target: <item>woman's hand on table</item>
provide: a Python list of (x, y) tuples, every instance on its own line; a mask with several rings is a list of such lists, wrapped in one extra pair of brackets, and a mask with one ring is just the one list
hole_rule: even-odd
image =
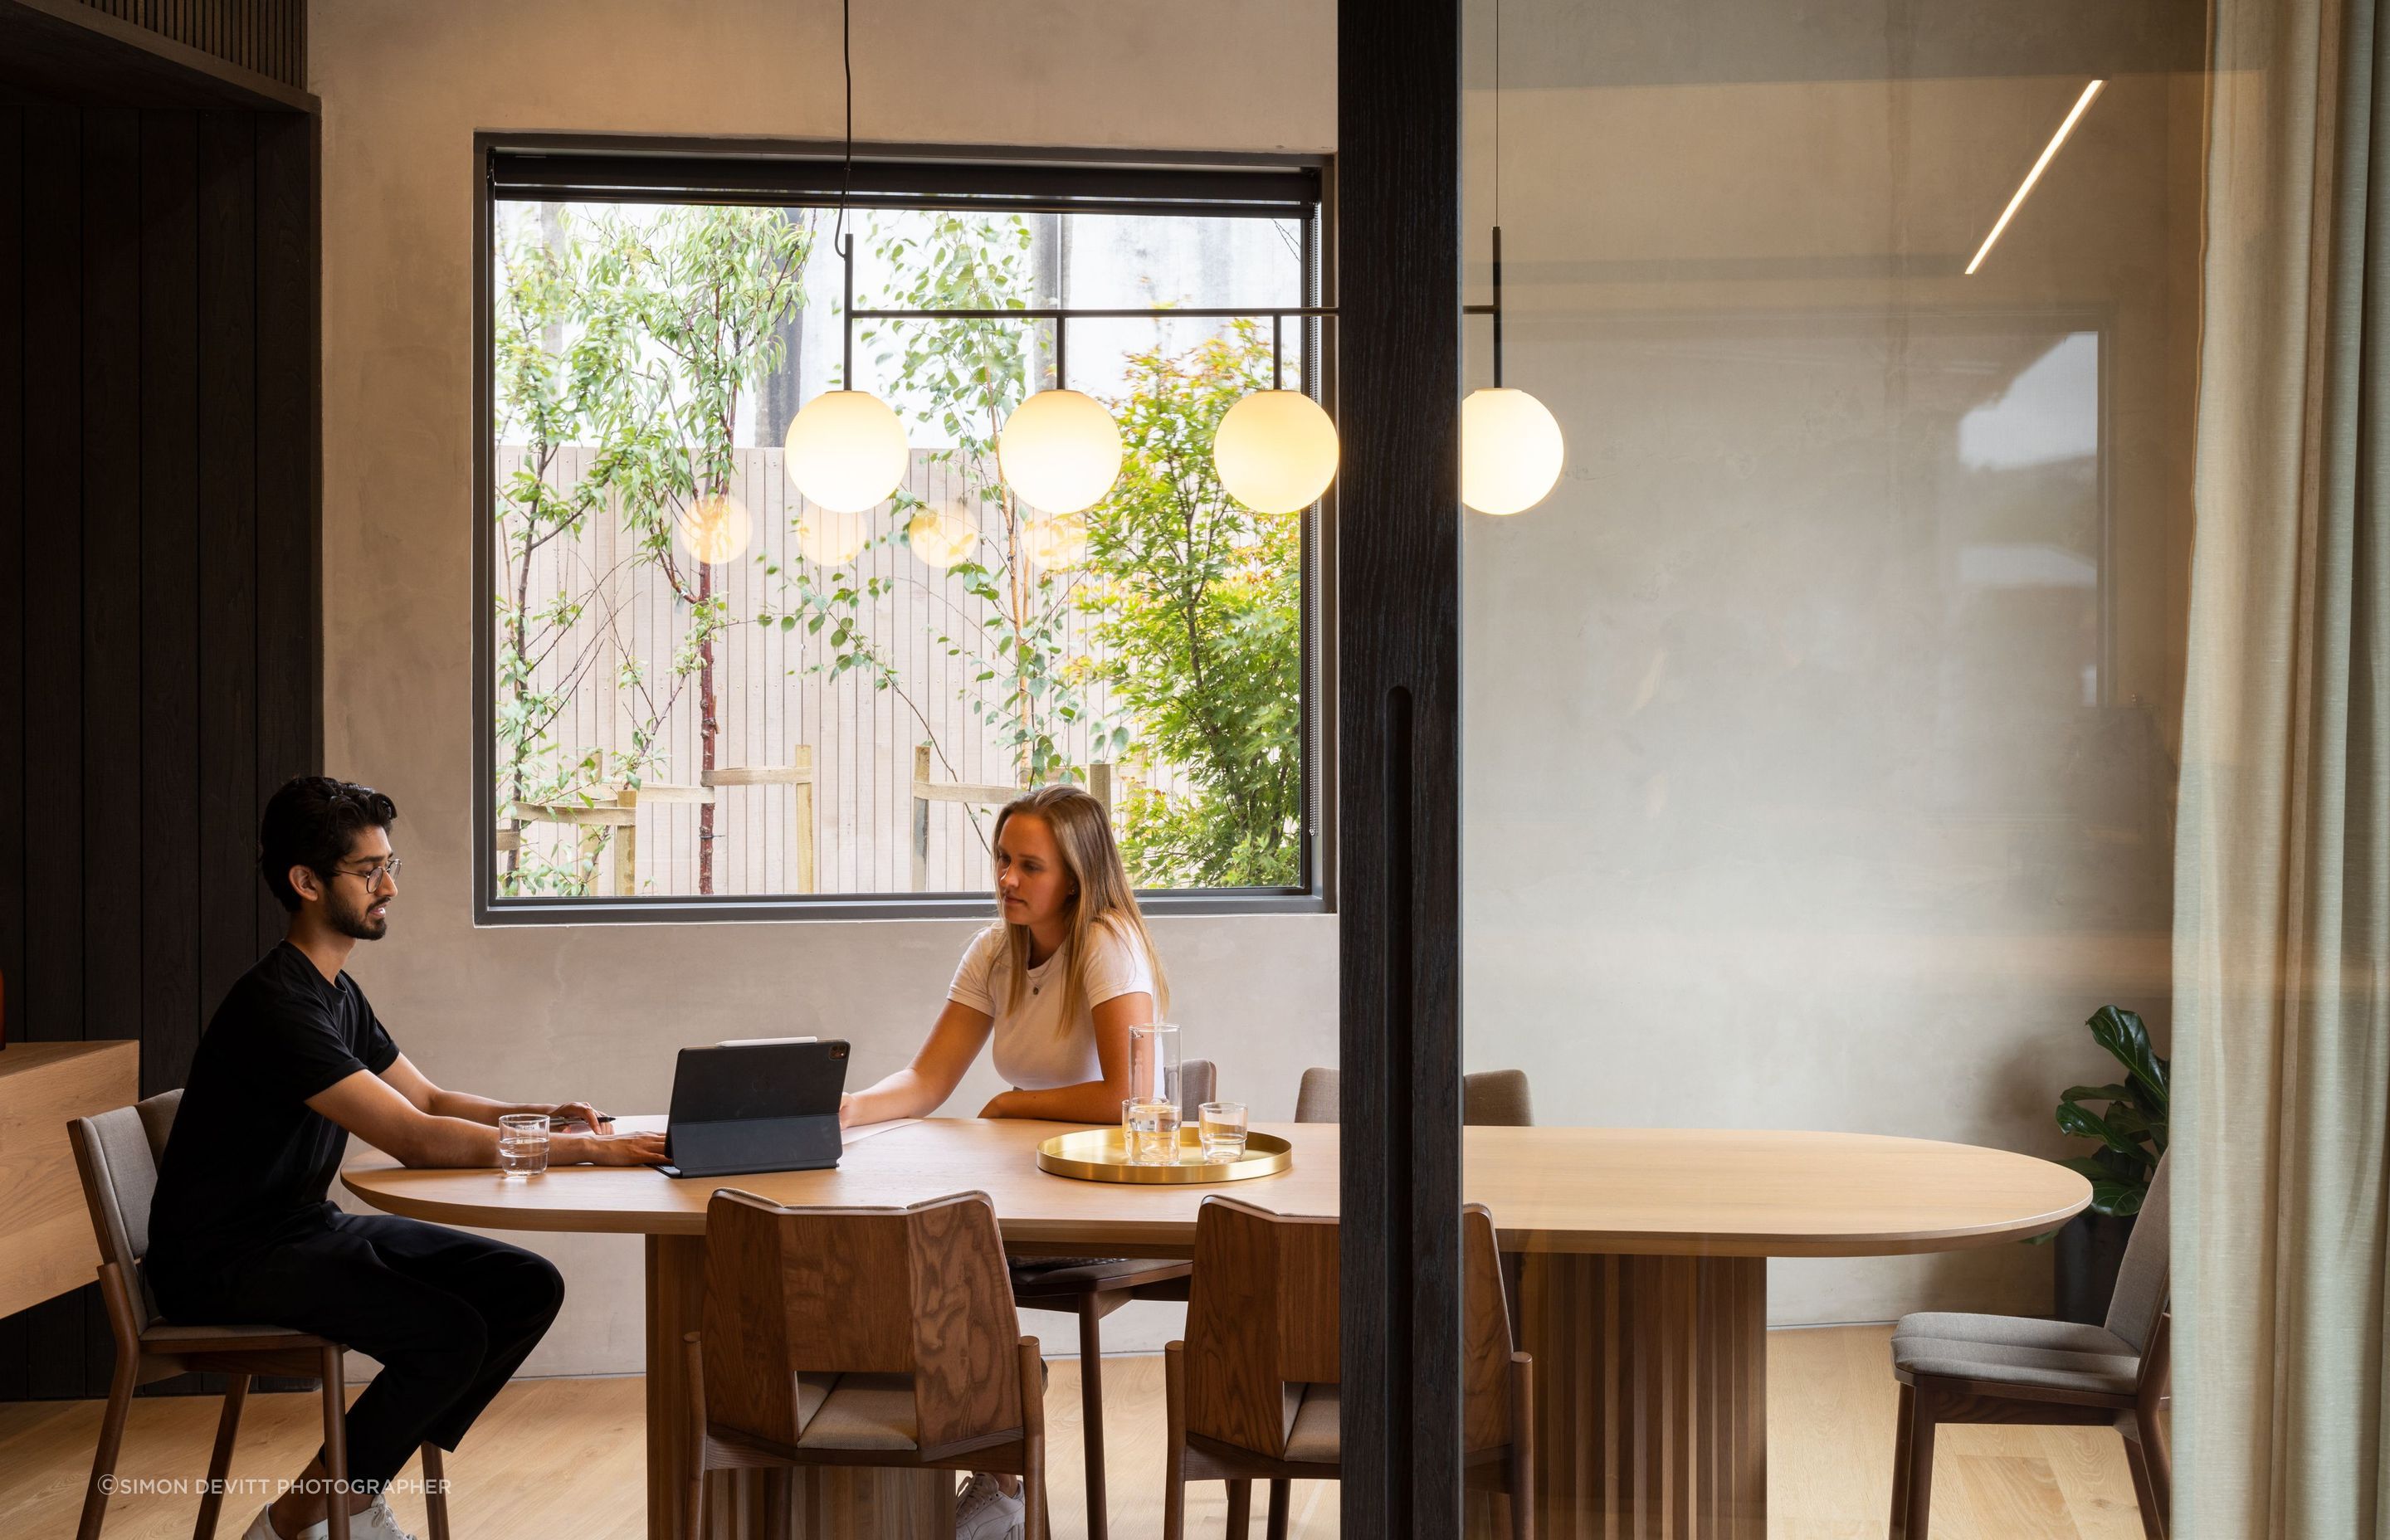
[(665, 1134), (660, 1131), (605, 1135), (572, 1135), (552, 1136), (553, 1164), (585, 1163), (608, 1166), (655, 1165), (667, 1160)]

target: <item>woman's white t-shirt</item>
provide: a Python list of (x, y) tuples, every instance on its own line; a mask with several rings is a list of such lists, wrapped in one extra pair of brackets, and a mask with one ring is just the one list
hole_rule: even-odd
[(1155, 993), (1150, 962), (1138, 942), (1100, 922), (1090, 928), (1084, 995), (1068, 1027), (1060, 1019), (1068, 969), (1068, 945), (1028, 970), (1027, 984), (1017, 1008), (1011, 1007), (1011, 962), (1006, 925), (994, 925), (980, 932), (966, 951), (949, 990), (948, 998), (993, 1017), (994, 1064), (998, 1073), (1017, 1089), (1046, 1090), (1103, 1079), (1092, 1018), (1092, 1007), (1128, 994)]

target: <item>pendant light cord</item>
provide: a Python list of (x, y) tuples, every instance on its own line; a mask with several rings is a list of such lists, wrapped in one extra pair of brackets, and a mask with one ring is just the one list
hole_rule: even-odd
[(842, 20), (842, 58), (843, 86), (843, 138), (842, 176), (832, 245), (843, 262), (844, 311), (842, 314), (842, 353), (841, 388), (853, 391), (853, 324), (854, 294), (852, 242), (842, 228), (851, 189), (853, 157), (853, 83), (851, 36), (851, 0), (841, 0)]
[(843, 220), (851, 189), (853, 157), (853, 83), (851, 33), (851, 0), (842, 0), (842, 58), (843, 86), (843, 157), (842, 176), (834, 244), (843, 236)]
[(1502, 113), (1501, 79), (1501, 0), (1494, 0), (1494, 215), (1491, 226), (1492, 347), (1493, 384), (1497, 391), (1503, 385), (1503, 348), (1501, 205), (1501, 134)]

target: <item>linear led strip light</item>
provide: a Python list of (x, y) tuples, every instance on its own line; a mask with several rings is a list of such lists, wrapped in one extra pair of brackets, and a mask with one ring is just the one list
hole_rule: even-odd
[(2030, 170), (1965, 269), (1965, 276), (1973, 276), (2084, 113), (2104, 86), (2104, 80), (2094, 79), (2086, 87)]

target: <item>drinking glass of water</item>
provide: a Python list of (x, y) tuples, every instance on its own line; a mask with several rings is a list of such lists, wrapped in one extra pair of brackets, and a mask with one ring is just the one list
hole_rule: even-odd
[(518, 1179), (544, 1174), (547, 1163), (550, 1121), (546, 1114), (509, 1114), (500, 1117), (498, 1147), (499, 1167), (503, 1178)]
[(1202, 1151), (1206, 1162), (1230, 1162), (1243, 1159), (1246, 1150), (1248, 1132), (1248, 1110), (1243, 1103), (1214, 1101), (1202, 1104), (1200, 1110), (1200, 1128)]
[(1129, 1163), (1142, 1165), (1165, 1165), (1177, 1163), (1180, 1117), (1177, 1108), (1165, 1100), (1136, 1098), (1124, 1103), (1124, 1133)]

